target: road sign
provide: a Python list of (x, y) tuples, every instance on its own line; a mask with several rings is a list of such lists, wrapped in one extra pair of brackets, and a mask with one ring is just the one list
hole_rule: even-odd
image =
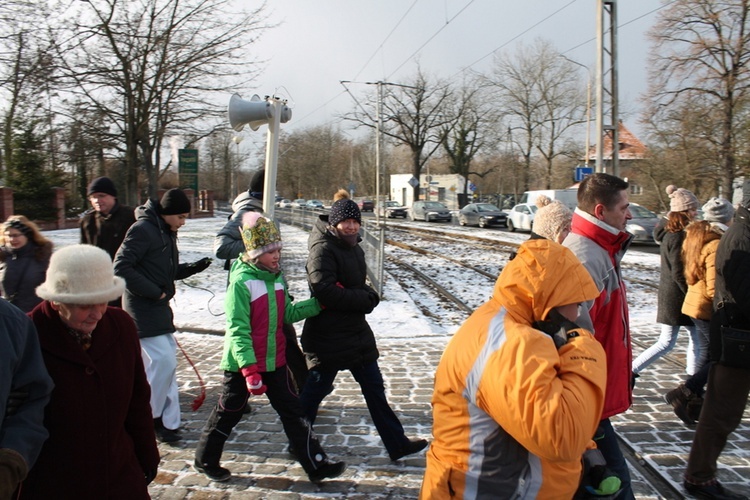
[(197, 194), (198, 188), (198, 150), (194, 149), (178, 149), (178, 170), (180, 183), (180, 187), (185, 188), (192, 188)]
[(575, 172), (575, 181), (578, 182), (582, 181), (584, 178), (588, 176), (593, 174), (593, 168), (591, 167), (576, 167)]
[(412, 176), (408, 182), (413, 188), (415, 188), (419, 186), (419, 181), (416, 177)]

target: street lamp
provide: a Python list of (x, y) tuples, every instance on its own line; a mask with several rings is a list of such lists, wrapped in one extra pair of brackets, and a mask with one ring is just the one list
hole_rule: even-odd
[(591, 96), (592, 88), (591, 82), (592, 78), (590, 69), (586, 66), (565, 56), (560, 53), (560, 57), (571, 63), (584, 68), (587, 72), (587, 96), (586, 119), (586, 133), (585, 156), (585, 167), (589, 166), (590, 133)]

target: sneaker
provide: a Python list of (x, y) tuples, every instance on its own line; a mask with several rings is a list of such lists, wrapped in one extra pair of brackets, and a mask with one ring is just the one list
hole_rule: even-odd
[(327, 461), (314, 471), (308, 473), (309, 480), (314, 483), (318, 483), (327, 478), (334, 478), (339, 476), (346, 470), (346, 465), (344, 461), (336, 462), (329, 462)]
[(213, 466), (206, 464), (201, 464), (196, 461), (193, 465), (194, 469), (199, 472), (205, 475), (213, 481), (222, 482), (228, 481), (231, 477), (231, 472), (227, 469), (220, 466)]
[(157, 440), (162, 443), (174, 443), (181, 440), (181, 436), (179, 435), (178, 431), (162, 427), (160, 428), (156, 428), (155, 432)]
[(394, 461), (398, 460), (404, 457), (418, 452), (422, 450), (428, 446), (428, 441), (425, 439), (414, 439), (416, 440), (411, 440), (396, 453), (389, 453), (390, 459)]
[(722, 486), (718, 481), (714, 481), (708, 484), (700, 485), (695, 485), (684, 481), (683, 485), (686, 491), (694, 497), (699, 499), (720, 500), (747, 500), (748, 497), (731, 492)]
[(677, 388), (670, 391), (665, 395), (665, 401), (673, 407), (673, 410), (677, 417), (687, 425), (692, 425), (696, 424), (696, 420), (693, 419), (688, 412), (688, 402), (696, 396), (682, 384), (680, 384)]

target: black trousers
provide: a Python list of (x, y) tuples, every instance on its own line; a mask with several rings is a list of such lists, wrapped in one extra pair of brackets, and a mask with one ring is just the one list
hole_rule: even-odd
[[(266, 395), (274, 409), (280, 417), (285, 433), (295, 452), (295, 456), (307, 473), (313, 472), (328, 461), (303, 411), (294, 382), (286, 365), (274, 371), (260, 373), (267, 388)], [(203, 429), (196, 450), (196, 463), (218, 467), (225, 442), (233, 429), (242, 418), (248, 395), (245, 379), (240, 372), (225, 371), (222, 392)]]

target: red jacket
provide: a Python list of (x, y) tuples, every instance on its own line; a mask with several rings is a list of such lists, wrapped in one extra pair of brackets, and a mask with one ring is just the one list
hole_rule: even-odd
[(149, 499), (145, 477), (146, 471), (156, 472), (160, 458), (156, 444), (150, 407), (150, 389), (144, 372), (139, 341), (133, 321), (122, 309), (109, 307), (93, 332), (91, 347), (86, 352), (76, 343), (57, 313), (46, 300), (29, 313), (38, 331), (45, 365), (55, 385), (45, 413), (45, 425), (49, 431), (49, 438), (43, 446), (40, 456), (21, 487), (21, 499), (65, 498), (86, 499)]
[(629, 327), (628, 309), (625, 284), (622, 279), (620, 262), (633, 237), (627, 233), (614, 228), (576, 208), (573, 218), (571, 232), (563, 244), (572, 250), (589, 272), (600, 292), (600, 296), (592, 302), (588, 302), (577, 322), (582, 327), (594, 331), (595, 337), (603, 346), (607, 356), (607, 385), (602, 420), (624, 412), (632, 405), (632, 351)]

